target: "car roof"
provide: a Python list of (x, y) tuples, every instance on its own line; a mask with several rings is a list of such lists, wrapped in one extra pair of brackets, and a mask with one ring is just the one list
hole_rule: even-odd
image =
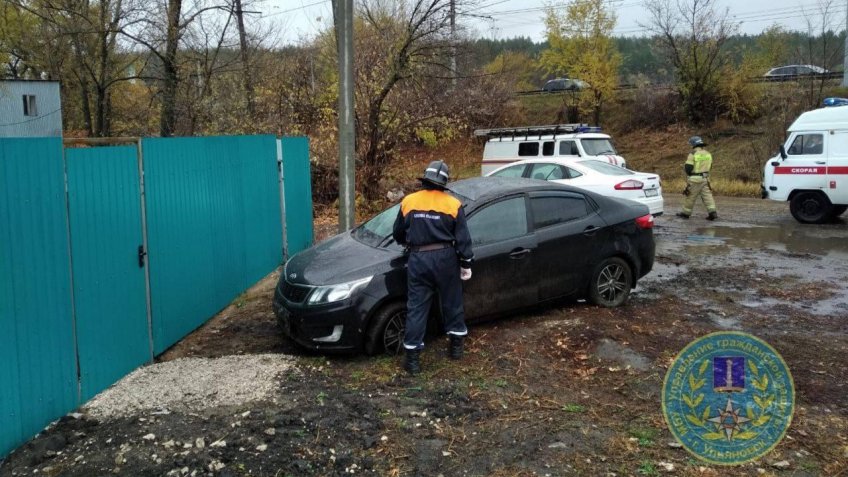
[(448, 184), (447, 189), (460, 196), (464, 203), (469, 202), (476, 202), (490, 198), (499, 197), (513, 193), (539, 191), (548, 190), (587, 193), (585, 190), (570, 186), (547, 181), (523, 178), (478, 177), (455, 181)]

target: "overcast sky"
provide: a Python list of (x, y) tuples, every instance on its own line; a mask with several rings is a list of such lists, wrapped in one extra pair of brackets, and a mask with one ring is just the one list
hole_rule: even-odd
[[(458, 19), (471, 33), (473, 37), (481, 37), (502, 39), (523, 36), (539, 41), (545, 40), (542, 19), (547, 0), (472, 0), (474, 4), (463, 8), (465, 14)], [(741, 32), (755, 34), (774, 24), (782, 25), (792, 30), (807, 31), (804, 14), (821, 22), (820, 1), (832, 1), (833, 17), (830, 21), (835, 30), (843, 31), (846, 17), (846, 0), (716, 0), (717, 4), (729, 7), (731, 13), (741, 24)], [(294, 43), (299, 39), (311, 37), (332, 19), (330, 0), (264, 0), (253, 9), (261, 11), (262, 21), (273, 24), (282, 35), (280, 39), (283, 43)], [(643, 0), (611, 0), (618, 17), (615, 35), (638, 36), (646, 33), (640, 25), (649, 21)]]

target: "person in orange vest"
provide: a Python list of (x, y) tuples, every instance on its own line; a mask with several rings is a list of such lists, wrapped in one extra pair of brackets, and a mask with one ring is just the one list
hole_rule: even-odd
[(407, 246), (409, 253), (407, 265), (407, 315), (404, 339), (405, 356), (404, 369), (414, 375), (420, 373), (420, 353), (424, 346), (423, 340), (432, 299), (438, 292), (446, 334), (450, 337), (449, 356), (453, 359), (460, 359), (463, 354), (463, 342), (468, 330), (464, 321), (461, 280), (469, 280), (472, 275), (471, 268), (473, 257), (470, 234), (467, 225), (463, 206), (460, 200), (444, 191), (450, 177), (447, 164), (441, 160), (431, 162), (420, 179), (423, 189), (403, 198), (393, 229), (393, 236), (397, 243)]

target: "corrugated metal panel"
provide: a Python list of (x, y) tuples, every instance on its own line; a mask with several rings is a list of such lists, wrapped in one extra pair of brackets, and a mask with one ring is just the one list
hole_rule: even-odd
[(142, 144), (144, 164), (148, 228), (149, 260), (152, 302), (154, 351), (159, 354), (216, 313), (240, 293), (275, 268), (281, 261), (281, 226), (276, 158), (276, 145), (274, 136), (252, 136), (248, 137), (182, 138), (145, 139)]
[(0, 331), (0, 408), (0, 455), (3, 455), (42, 429), (47, 423), (74, 408), (78, 403), (77, 373), (71, 307), (70, 276), (61, 138), (41, 139), (0, 139)]
[[(0, 137), (62, 137), (62, 122), (60, 89), (59, 82), (51, 81), (34, 81), (0, 80)], [(36, 115), (24, 115), (23, 95), (35, 95)]]
[(66, 151), (70, 229), (73, 263), (75, 309), (82, 401), (86, 401), (139, 366), (152, 359), (148, 328), (144, 269), (138, 264), (138, 248), (142, 243), (141, 199), (136, 148), (124, 146), (70, 149)]
[(286, 251), (288, 257), (311, 246), (313, 239), (313, 220), (311, 178), (309, 155), (309, 146), (307, 137), (285, 137), (280, 139), (282, 146), (286, 235)]

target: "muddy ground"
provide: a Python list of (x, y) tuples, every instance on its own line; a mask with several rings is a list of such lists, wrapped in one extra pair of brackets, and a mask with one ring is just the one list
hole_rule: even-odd
[[(280, 353), (295, 355), (299, 371), (279, 376), (277, 402), (254, 402), (196, 413), (150, 413), (101, 422), (85, 414), (65, 418), (0, 463), (0, 475), (63, 475), (72, 476), (151, 475), (293, 476), (308, 475), (466, 476), (567, 475), (793, 475), (844, 475), (848, 466), (848, 225), (845, 220), (821, 226), (800, 226), (791, 218), (786, 205), (750, 199), (719, 199), (720, 221), (705, 222), (701, 211), (687, 221), (673, 217), (680, 199), (672, 196), (656, 225), (657, 263), (653, 272), (640, 282), (627, 305), (610, 311), (579, 302), (472, 327), (465, 359), (455, 363), (445, 358), (443, 339), (431, 342), (423, 355), (424, 374), (411, 379), (398, 371), (399, 357), (326, 357), (301, 351), (277, 333), (270, 306), (275, 275), (271, 276), (161, 358), (208, 357), (237, 354)], [(763, 459), (738, 467), (718, 467), (701, 463), (675, 444), (664, 423), (659, 403), (663, 376), (673, 357), (691, 340), (717, 330), (741, 330), (762, 337), (781, 353), (793, 373), (797, 393), (795, 417), (783, 442)]]

